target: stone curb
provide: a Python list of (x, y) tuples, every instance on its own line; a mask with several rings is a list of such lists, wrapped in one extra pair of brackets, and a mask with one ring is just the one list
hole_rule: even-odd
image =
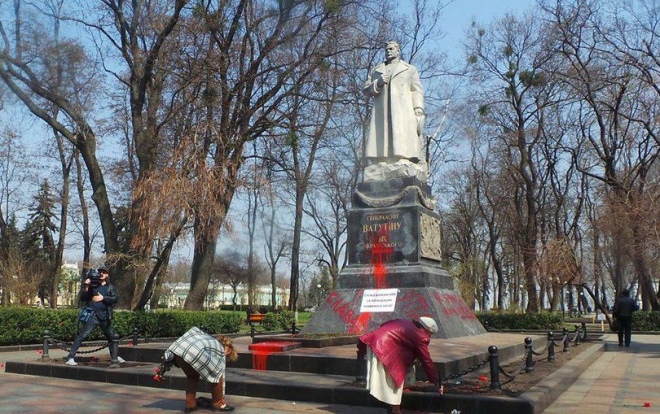
[(564, 365), (563, 367), (551, 374), (529, 390), (522, 394), (519, 398), (531, 403), (534, 409), (533, 413), (541, 413), (549, 406), (577, 380), (581, 374), (599, 358), (605, 350), (606, 345), (603, 341), (599, 343), (592, 344), (588, 350), (584, 351)]

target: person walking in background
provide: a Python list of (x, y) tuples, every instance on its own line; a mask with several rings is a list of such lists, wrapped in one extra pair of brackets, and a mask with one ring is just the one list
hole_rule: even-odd
[(116, 335), (112, 325), (113, 311), (113, 306), (118, 302), (118, 297), (114, 285), (109, 282), (109, 273), (108, 269), (104, 267), (89, 271), (79, 294), (80, 300), (93, 309), (91, 318), (83, 325), (82, 329), (75, 339), (67, 357), (66, 365), (73, 366), (77, 365), (74, 358), (84, 339), (86, 339), (97, 326), (101, 328), (108, 342), (110, 352), (112, 361), (116, 361), (123, 364), (125, 360), (117, 355), (112, 355), (113, 350), (112, 343), (112, 339)]
[(172, 364), (181, 368), (187, 377), (185, 392), (185, 412), (189, 413), (198, 410), (198, 401), (196, 397), (196, 393), (200, 377), (211, 383), (211, 392), (212, 398), (209, 408), (213, 411), (233, 411), (234, 407), (227, 405), (225, 399), (225, 377), (226, 361), (236, 361), (238, 355), (231, 340), (224, 336), (214, 337), (205, 333), (197, 327), (193, 327), (169, 346), (164, 355), (164, 361), (156, 376), (159, 381)]
[(629, 290), (625, 289), (621, 293), (621, 297), (616, 302), (613, 308), (613, 314), (618, 323), (618, 328), (617, 332), (618, 336), (618, 345), (629, 347), (631, 343), (632, 317), (633, 312), (639, 310), (639, 307), (633, 298), (631, 298)]
[(366, 358), (367, 366), (366, 386), (371, 395), (390, 406), (387, 413), (397, 414), (401, 412), (400, 406), (403, 392), (404, 381), (415, 360), (419, 360), (427, 375), (428, 380), (433, 383), (435, 388), (439, 388), (439, 376), (428, 351), (431, 335), (438, 332), (437, 324), (431, 317), (422, 317), (417, 320), (396, 319), (384, 323), (379, 328), (360, 337), (358, 343), (358, 358)]

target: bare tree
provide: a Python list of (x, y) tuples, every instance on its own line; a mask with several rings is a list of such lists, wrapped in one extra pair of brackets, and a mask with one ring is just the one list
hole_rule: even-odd
[[(628, 64), (636, 53), (623, 42), (617, 44), (611, 28), (625, 23), (623, 19), (608, 20), (606, 11), (597, 4), (588, 1), (571, 3), (547, 9), (553, 19), (555, 48), (567, 65), (562, 78), (579, 104), (574, 105), (581, 111), (579, 140), (572, 146), (575, 165), (581, 173), (604, 184), (608, 195), (604, 199), (611, 211), (617, 214), (619, 220), (608, 223), (613, 235), (612, 242), (617, 244), (613, 280), (617, 294), (624, 288), (624, 255), (630, 256), (639, 282), (644, 305), (658, 307), (648, 265), (648, 233), (643, 230), (647, 208), (646, 197), (648, 179), (660, 153), (655, 135), (657, 111), (647, 98), (652, 87), (646, 80), (643, 70), (634, 77)], [(649, 55), (642, 58), (647, 63)], [(643, 31), (637, 31), (642, 39)]]
[(503, 169), (508, 175), (512, 187), (510, 204), (514, 213), (509, 217), (523, 263), (525, 289), (528, 296), (527, 311), (537, 312), (540, 306), (537, 284), (537, 245), (539, 238), (540, 189), (544, 178), (539, 146), (543, 137), (543, 109), (552, 103), (552, 88), (544, 72), (544, 64), (552, 57), (545, 45), (546, 39), (543, 29), (531, 15), (519, 19), (507, 14), (501, 21), (493, 23), (487, 28), (476, 25), (468, 41), (469, 60), (472, 79), (481, 83), (482, 89), (474, 95), (473, 104), (484, 122), (491, 126), (488, 135), (501, 142), (499, 149)]

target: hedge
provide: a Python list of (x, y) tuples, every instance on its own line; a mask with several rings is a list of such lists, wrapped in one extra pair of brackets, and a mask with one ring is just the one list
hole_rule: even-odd
[[(234, 333), (239, 331), (242, 321), (240, 313), (226, 313), (214, 311), (190, 311), (169, 310), (148, 313), (144, 312), (114, 311), (113, 326), (118, 335), (123, 338), (132, 336), (135, 328), (140, 338), (178, 337), (192, 326), (197, 326), (212, 334), (227, 333)], [(78, 310), (72, 309), (57, 309), (59, 310), (20, 307), (0, 307), (0, 346), (35, 344), (41, 343), (44, 331), (49, 331), (51, 337), (64, 342), (73, 342), (80, 326), (77, 320)], [(105, 339), (100, 329), (95, 329), (86, 340), (91, 341)]]
[(489, 313), (478, 313), (476, 316), (487, 330), (495, 329), (496, 330), (560, 330), (562, 327), (563, 319), (561, 314), (553, 313), (525, 313), (521, 314), (511, 313), (499, 313), (491, 312)]

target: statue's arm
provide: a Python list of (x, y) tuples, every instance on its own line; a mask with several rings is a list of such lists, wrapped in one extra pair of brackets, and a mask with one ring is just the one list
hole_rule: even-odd
[(382, 92), (382, 88), (379, 84), (380, 77), (378, 73), (374, 70), (369, 73), (369, 77), (363, 88), (363, 93), (373, 96), (377, 96)]
[(413, 72), (411, 78), (411, 90), (413, 105), (414, 110), (420, 109), (423, 114), (424, 108), (424, 100), (423, 89), (420, 78), (419, 74), (413, 66)]

